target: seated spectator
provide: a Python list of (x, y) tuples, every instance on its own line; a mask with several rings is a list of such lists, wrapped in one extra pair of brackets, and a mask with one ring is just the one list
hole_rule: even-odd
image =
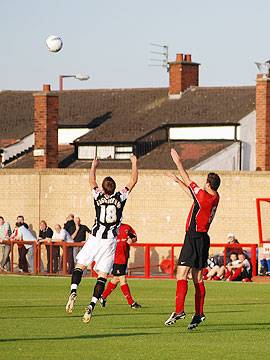
[[(68, 231), (63, 228), (58, 224), (56, 224), (54, 228), (55, 229), (53, 233), (52, 240), (55, 241), (64, 241), (69, 243), (74, 241), (68, 232)], [(73, 253), (72, 251), (70, 257), (70, 253), (68, 250), (67, 255), (68, 273), (71, 274), (73, 270), (72, 270), (74, 266)], [(70, 249), (72, 250), (72, 246)]]
[(8, 244), (6, 244), (2, 241), (9, 240), (10, 237), (12, 233), (11, 228), (9, 223), (5, 222), (4, 218), (1, 215), (0, 217), (0, 243), (2, 243), (2, 258), (0, 264), (0, 269), (1, 271), (5, 271), (10, 270), (10, 257), (9, 257), (11, 246)]
[(215, 255), (209, 259), (208, 258), (208, 263), (207, 272), (204, 271), (204, 280), (221, 280), (224, 276), (225, 272), (224, 259), (223, 253), (221, 253)]
[[(54, 246), (46, 245), (47, 259), (47, 272), (50, 273), (50, 253), (52, 250), (52, 272), (56, 274), (59, 270), (60, 249), (59, 246)], [(40, 223), (39, 238), (39, 240), (51, 241), (53, 236), (53, 230), (47, 225), (46, 221), (42, 220)]]
[(251, 281), (251, 265), (249, 261), (246, 257), (245, 254), (240, 254), (238, 255), (234, 253), (232, 253), (230, 258), (231, 262), (226, 266), (227, 270), (225, 276), (226, 280), (229, 281)]
[[(74, 218), (75, 227), (75, 231), (71, 236), (74, 242), (78, 243), (80, 242), (84, 242), (88, 239), (86, 239), (86, 235), (87, 233), (90, 234), (90, 229), (85, 225), (81, 224), (81, 220), (78, 216)], [(76, 257), (78, 253), (81, 249), (81, 247), (73, 247), (73, 253), (74, 263), (76, 263)]]
[(270, 258), (269, 258), (265, 256), (260, 260), (260, 263), (261, 265), (259, 275), (263, 276), (268, 275), (269, 277), (270, 273)]
[[(31, 244), (25, 244), (20, 247), (21, 251), (19, 253), (19, 263), (21, 263), (23, 272), (34, 272), (34, 246)], [(36, 239), (30, 231), (29, 229), (24, 226), (22, 222), (17, 222), (16, 225), (14, 235), (15, 240), (30, 241), (37, 241)], [(27, 255), (27, 260), (26, 258)]]

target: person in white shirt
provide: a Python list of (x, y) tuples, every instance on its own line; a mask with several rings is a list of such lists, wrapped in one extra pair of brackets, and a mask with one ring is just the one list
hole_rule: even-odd
[[(18, 222), (16, 223), (17, 231), (16, 240), (30, 241), (37, 242), (37, 240), (31, 232), (31, 231), (24, 226), (23, 225), (22, 223)], [(26, 250), (26, 254), (29, 267), (28, 268), (28, 272), (34, 272), (34, 245), (32, 244), (24, 244), (24, 246)]]
[[(52, 237), (52, 241), (63, 241), (69, 243), (70, 243), (74, 242), (71, 236), (68, 232), (68, 231), (63, 228), (58, 224), (56, 224), (54, 228), (53, 236)], [(70, 273), (72, 272), (73, 262), (73, 255), (72, 258), (72, 262), (69, 256), (67, 258), (68, 269), (68, 273)]]
[(10, 270), (10, 256), (9, 258), (10, 250), (11, 248), (9, 244), (5, 244), (4, 240), (9, 240), (10, 237), (12, 232), (11, 233), (11, 228), (9, 223), (5, 222), (4, 218), (0, 215), (0, 244), (2, 244), (2, 258), (0, 262), (0, 269), (1, 271), (5, 271)]

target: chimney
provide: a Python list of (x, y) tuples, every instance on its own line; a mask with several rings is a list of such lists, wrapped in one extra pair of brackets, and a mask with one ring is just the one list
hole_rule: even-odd
[(270, 170), (270, 77), (264, 74), (258, 74), (256, 82), (256, 170)]
[(59, 105), (58, 94), (50, 91), (50, 85), (45, 85), (43, 85), (43, 91), (34, 94), (34, 129), (35, 135), (34, 158), (34, 167), (38, 169), (51, 168), (58, 168), (58, 117), (59, 119), (58, 111)]
[(199, 86), (199, 63), (192, 62), (191, 55), (187, 54), (178, 53), (176, 56), (176, 62), (169, 62), (169, 99), (179, 99), (184, 91), (191, 86)]

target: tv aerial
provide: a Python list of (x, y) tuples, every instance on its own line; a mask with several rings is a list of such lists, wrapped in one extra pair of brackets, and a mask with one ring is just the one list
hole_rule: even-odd
[(163, 46), (162, 44), (150, 43), (151, 48), (150, 53), (155, 55), (156, 56), (149, 59), (150, 62), (148, 66), (153, 67), (161, 67), (166, 69), (166, 71), (169, 71), (168, 56), (168, 45), (164, 44)]
[(265, 77), (268, 77), (269, 76), (270, 68), (270, 60), (263, 62), (255, 62), (255, 64), (257, 67), (259, 74), (261, 74)]

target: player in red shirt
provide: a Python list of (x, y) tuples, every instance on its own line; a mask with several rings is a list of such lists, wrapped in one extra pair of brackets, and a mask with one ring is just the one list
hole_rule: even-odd
[(131, 308), (136, 309), (141, 308), (141, 305), (134, 301), (131, 295), (129, 287), (127, 283), (126, 276), (127, 266), (129, 255), (130, 248), (130, 244), (131, 244), (137, 241), (137, 237), (136, 233), (133, 228), (129, 225), (125, 224), (121, 224), (117, 238), (117, 243), (114, 261), (113, 268), (112, 272), (113, 276), (112, 280), (109, 282), (105, 290), (101, 296), (100, 301), (103, 307), (105, 307), (107, 298), (120, 282), (121, 290)]
[(209, 173), (207, 177), (206, 183), (203, 189), (190, 179), (182, 164), (181, 160), (176, 150), (171, 149), (171, 156), (179, 171), (182, 180), (173, 174), (168, 174), (194, 201), (189, 213), (186, 224), (186, 233), (184, 243), (179, 257), (177, 269), (176, 307), (175, 310), (164, 324), (168, 326), (172, 325), (178, 320), (185, 318), (184, 305), (188, 287), (187, 277), (191, 268), (192, 276), (195, 288), (195, 313), (188, 327), (189, 331), (195, 328), (205, 319), (204, 310), (203, 312), (205, 293), (205, 289), (201, 270), (207, 266), (208, 252), (209, 254), (210, 239), (207, 232), (214, 217), (219, 201), (219, 194), (216, 192), (220, 184), (220, 179), (218, 175), (214, 173)]

